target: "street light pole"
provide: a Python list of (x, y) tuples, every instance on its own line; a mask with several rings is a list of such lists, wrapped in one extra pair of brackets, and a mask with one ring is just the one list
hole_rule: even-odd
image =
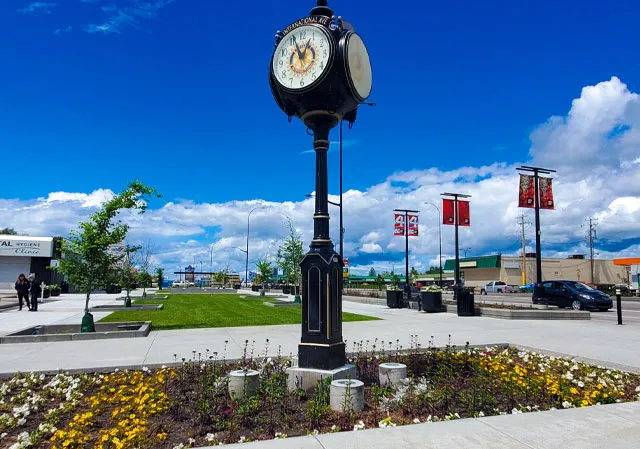
[(339, 191), (340, 189), (339, 198), (339, 221), (340, 231), (339, 235), (340, 251), (340, 258), (343, 259), (344, 228), (343, 225), (343, 162), (343, 120), (341, 120), (339, 130)]
[(439, 242), (439, 273), (440, 286), (442, 286), (442, 278), (443, 274), (442, 265), (442, 242), (441, 231), (442, 221), (440, 217), (440, 211), (439, 207), (435, 204), (430, 202), (425, 202), (425, 204), (431, 205), (437, 209), (438, 213), (438, 220)]
[(251, 215), (255, 210), (264, 208), (264, 206), (257, 206), (250, 211), (248, 215), (247, 222), (247, 229), (246, 248), (246, 252), (245, 275), (245, 286), (248, 286), (248, 274), (249, 252), (249, 246), (250, 224), (250, 217)]

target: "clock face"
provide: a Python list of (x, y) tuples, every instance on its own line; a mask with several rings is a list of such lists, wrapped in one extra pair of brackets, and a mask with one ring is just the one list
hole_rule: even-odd
[(368, 53), (364, 43), (360, 36), (353, 32), (348, 38), (346, 45), (347, 50), (346, 61), (349, 77), (356, 94), (364, 100), (370, 95), (372, 86), (372, 71)]
[(332, 55), (332, 47), (330, 37), (322, 28), (314, 26), (301, 26), (286, 35), (279, 43), (273, 56), (272, 69), (274, 77), (280, 85), (291, 90), (303, 90), (318, 82), (328, 71)]

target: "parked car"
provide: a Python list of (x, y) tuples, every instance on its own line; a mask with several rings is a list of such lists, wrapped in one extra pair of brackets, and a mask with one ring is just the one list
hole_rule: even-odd
[(536, 284), (536, 282), (533, 282), (525, 285), (523, 285), (518, 288), (520, 292), (529, 293), (534, 291), (534, 288)]
[(195, 283), (194, 282), (180, 281), (175, 281), (172, 283), (172, 287), (195, 287)]
[(506, 282), (500, 281), (491, 281), (484, 286), (480, 288), (480, 295), (486, 295), (489, 293), (506, 293), (515, 291), (513, 287), (506, 284)]
[(570, 307), (576, 310), (587, 309), (605, 311), (613, 308), (613, 303), (610, 296), (583, 283), (575, 281), (563, 280), (556, 280), (552, 281), (547, 281), (542, 284), (542, 288), (534, 290), (532, 301), (535, 305), (542, 303), (550, 305), (555, 305), (561, 308)]

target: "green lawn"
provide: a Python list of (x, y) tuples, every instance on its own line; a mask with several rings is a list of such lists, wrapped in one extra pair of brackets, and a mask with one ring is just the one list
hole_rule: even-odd
[[(135, 302), (141, 304), (164, 304), (164, 309), (155, 311), (131, 311), (115, 312), (100, 321), (103, 322), (144, 321), (152, 321), (152, 329), (157, 330), (196, 328), (227, 327), (291, 324), (301, 324), (301, 309), (297, 307), (270, 307), (263, 304), (265, 298), (251, 296), (243, 298), (235, 294), (171, 294), (167, 300), (140, 300)], [(379, 318), (343, 312), (343, 321), (359, 321), (375, 320)]]

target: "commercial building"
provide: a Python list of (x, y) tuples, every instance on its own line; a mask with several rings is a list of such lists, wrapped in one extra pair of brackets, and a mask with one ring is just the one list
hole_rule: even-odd
[[(535, 254), (527, 254), (526, 258), (495, 255), (460, 259), (461, 276), (466, 287), (480, 287), (493, 280), (503, 281), (510, 285), (521, 285), (536, 282), (536, 261)], [(615, 265), (613, 260), (593, 259), (593, 276), (591, 272), (592, 268), (592, 261), (581, 255), (575, 255), (565, 259), (557, 258), (541, 258), (543, 281), (556, 279), (573, 280), (600, 286), (610, 286), (630, 283), (629, 268), (624, 266)], [(444, 270), (455, 270), (455, 259), (446, 260)], [(526, 275), (523, 280), (523, 271)]]
[(52, 266), (52, 259), (59, 257), (56, 253), (56, 248), (59, 248), (58, 242), (58, 238), (50, 237), (39, 237), (8, 235), (0, 235), (0, 290), (13, 289), (18, 275), (22, 273), (26, 275), (30, 273), (36, 274), (38, 280), (47, 284), (52, 284), (56, 273), (46, 267)]

